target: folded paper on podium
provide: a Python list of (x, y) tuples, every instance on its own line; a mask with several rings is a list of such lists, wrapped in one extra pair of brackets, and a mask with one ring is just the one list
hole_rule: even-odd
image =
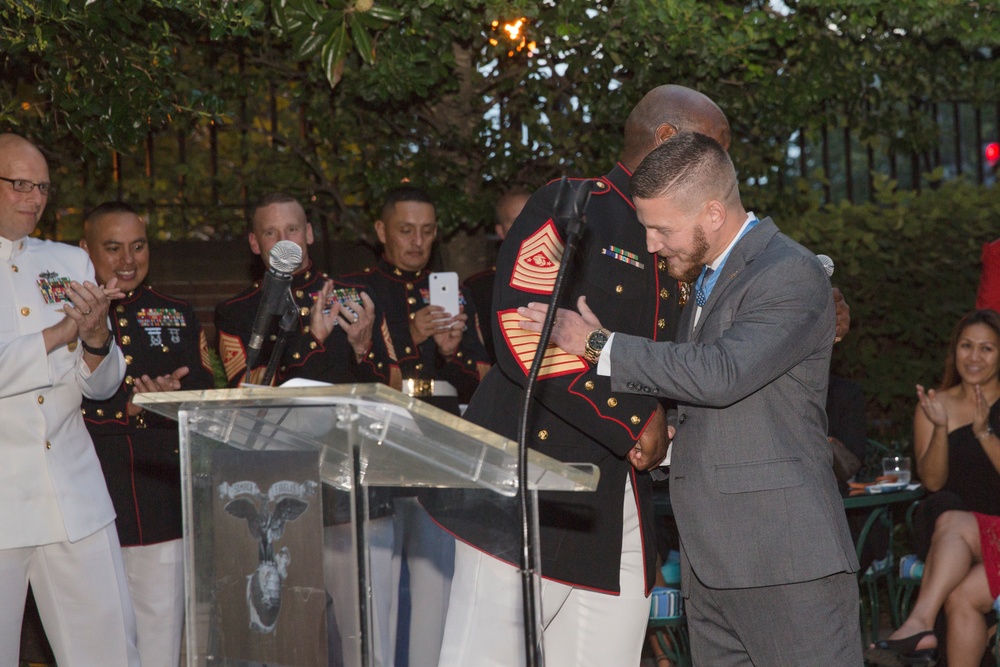
[[(410, 664), (433, 660), (439, 648), (452, 566), (453, 538), (432, 522), (423, 508), (488, 502), (517, 517), (517, 443), (380, 384), (357, 384), (136, 394), (135, 404), (179, 422), (184, 519), (188, 665), (366, 666), (390, 663), (399, 650), (410, 655)], [(599, 473), (594, 466), (562, 463), (529, 449), (528, 456), (529, 490), (595, 491)], [(520, 530), (501, 526), (492, 532), (490, 551), (519, 560)], [(530, 531), (537, 536), (537, 512), (530, 512)]]

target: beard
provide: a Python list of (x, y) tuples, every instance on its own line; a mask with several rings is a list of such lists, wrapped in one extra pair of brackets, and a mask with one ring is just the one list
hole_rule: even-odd
[(699, 225), (694, 228), (692, 243), (693, 247), (689, 255), (690, 259), (685, 262), (673, 262), (668, 265), (668, 272), (671, 277), (687, 283), (693, 283), (700, 275), (705, 264), (705, 259), (710, 248), (705, 233)]

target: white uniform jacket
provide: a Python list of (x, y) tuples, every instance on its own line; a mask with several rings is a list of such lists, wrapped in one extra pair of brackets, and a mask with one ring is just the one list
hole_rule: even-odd
[(46, 354), (42, 330), (59, 322), (64, 316), (65, 286), (70, 280), (95, 282), (94, 268), (85, 251), (62, 243), (25, 238), (13, 242), (0, 237), (0, 423), (0, 549), (32, 546), (84, 538), (113, 521), (115, 516), (97, 456), (80, 412), (82, 396), (101, 399), (111, 396), (123, 380), (125, 364), (117, 345), (93, 373), (85, 365), (79, 340)]

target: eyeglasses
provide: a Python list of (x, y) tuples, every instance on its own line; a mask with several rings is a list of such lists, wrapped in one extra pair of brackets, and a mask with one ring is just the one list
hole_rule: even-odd
[(14, 190), (23, 193), (30, 193), (36, 186), (42, 196), (48, 196), (56, 192), (56, 186), (50, 183), (35, 183), (28, 180), (20, 179), (11, 179), (0, 176), (0, 180), (11, 183)]

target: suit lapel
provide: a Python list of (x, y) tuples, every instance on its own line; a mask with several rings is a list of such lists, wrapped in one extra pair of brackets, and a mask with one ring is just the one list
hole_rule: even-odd
[(772, 219), (768, 217), (763, 219), (741, 239), (736, 243), (722, 268), (721, 273), (699, 317), (697, 330), (692, 332), (690, 322), (685, 330), (690, 332), (689, 339), (694, 340), (700, 337), (700, 330), (714, 306), (722, 298), (733, 281), (759, 253), (765, 249), (778, 230)]

